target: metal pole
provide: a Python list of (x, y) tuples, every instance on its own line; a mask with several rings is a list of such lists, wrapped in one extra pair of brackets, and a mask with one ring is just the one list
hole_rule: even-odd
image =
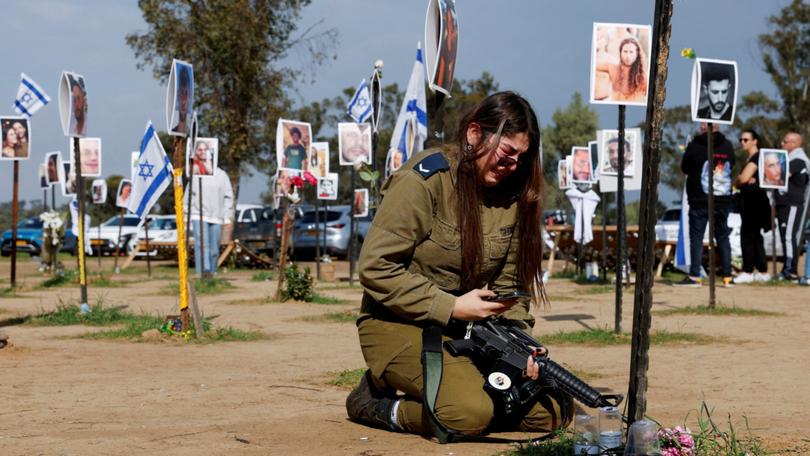
[(48, 209), (47, 197), (48, 193), (48, 189), (47, 187), (43, 189), (43, 211), (47, 211)]
[(51, 209), (55, 211), (56, 210), (55, 203), (55, 186), (51, 186)]
[(349, 275), (349, 282), (350, 286), (353, 286), (355, 267), (355, 232), (356, 234), (355, 227), (354, 202), (355, 176), (355, 171), (354, 167), (351, 167), (351, 172), (350, 176), (352, 193), (350, 205), (350, 228), (349, 251), (349, 263), (350, 268)]
[(116, 274), (120, 272), (118, 264), (119, 257), (120, 253), (120, 249), (123, 221), (125, 208), (120, 208), (119, 222), (118, 227), (118, 233), (115, 252), (114, 269)]
[[(583, 272), (582, 263), (583, 247), (584, 235), (584, 219), (580, 221), (580, 241), (577, 245), (577, 275), (578, 279), (582, 274)], [(583, 217), (584, 211), (584, 198), (580, 198), (580, 217)]]
[(84, 197), (84, 180), (81, 171), (81, 162), (80, 141), (78, 137), (73, 137), (74, 153), (74, 161), (76, 168), (76, 188), (78, 204), (78, 246), (77, 250), (78, 254), (81, 294), (81, 307), (85, 313), (88, 308), (87, 300), (86, 260), (84, 247), (85, 245)]
[(12, 289), (16, 287), (16, 272), (17, 244), (18, 205), (19, 187), (19, 161), (15, 160), (13, 164), (13, 190), (12, 205), (11, 250), (11, 273), (10, 280)]
[[(199, 222), (198, 220), (199, 232), (195, 235), (199, 237), (200, 252), (195, 252), (195, 254), (199, 253), (200, 257), (200, 263), (201, 267), (200, 276), (202, 278), (207, 277), (209, 271), (206, 271), (205, 262), (206, 257), (205, 254), (204, 240), (205, 240), (203, 221), (203, 213), (202, 178), (198, 178), (198, 193), (199, 215)], [(210, 266), (209, 264), (209, 269), (213, 269)]]
[[(715, 220), (714, 207), (713, 178), (714, 169), (713, 146), (713, 123), (707, 122), (707, 131), (708, 139), (707, 144), (708, 176), (708, 220), (709, 228), (708, 251), (709, 269), (708, 267), (709, 281), (709, 299), (708, 308), (715, 308), (715, 254), (714, 241), (715, 231), (714, 226)], [(695, 262), (695, 259), (690, 260)]]
[(147, 219), (144, 225), (145, 233), (146, 258), (147, 262), (147, 267), (148, 277), (151, 278), (151, 260), (149, 239), (149, 235), (148, 228), (150, 222), (148, 219), (148, 213), (147, 215)]
[(666, 96), (667, 63), (669, 55), (669, 42), (671, 31), (672, 0), (656, 0), (655, 6), (651, 57), (650, 94), (648, 100), (646, 116), (646, 139), (642, 177), (642, 187), (639, 220), (640, 227), (634, 302), (629, 385), (627, 406), (628, 426), (645, 415), (646, 407), (647, 373), (649, 362), (649, 341), (651, 322), (652, 290), (655, 272), (653, 267), (655, 260), (655, 206), (658, 200), (658, 189), (662, 136), (665, 115), (663, 106)]
[(607, 244), (607, 235), (606, 231), (607, 223), (607, 203), (608, 193), (602, 193), (601, 207), (602, 213), (602, 244), (601, 267), (601, 276), (602, 282), (607, 282), (607, 257), (608, 253)]
[[(321, 279), (320, 262), (321, 264), (320, 251), (320, 219), (319, 215), (320, 209), (320, 201), (316, 200), (317, 201), (315, 211), (315, 222), (316, 244), (315, 254), (316, 270), (316, 277), (319, 281)], [(316, 191), (317, 194), (317, 188)]]
[(615, 298), (614, 333), (621, 334), (622, 312), (623, 272), (625, 261), (624, 248), (626, 237), (624, 200), (625, 134), (625, 119), (626, 105), (619, 105), (618, 110), (618, 160), (617, 193), (617, 214), (616, 271)]
[(98, 231), (97, 229), (98, 235), (98, 252), (97, 250), (98, 259), (97, 263), (100, 269), (101, 265), (101, 217), (99, 214)]

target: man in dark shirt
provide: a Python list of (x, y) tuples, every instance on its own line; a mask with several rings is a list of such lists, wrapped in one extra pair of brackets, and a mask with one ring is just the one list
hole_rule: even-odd
[(799, 244), (803, 222), (807, 186), (810, 179), (808, 158), (802, 147), (803, 140), (801, 134), (794, 132), (788, 132), (781, 143), (783, 148), (788, 151), (788, 186), (787, 191), (778, 191), (775, 200), (777, 220), (780, 232), (785, 260), (782, 272), (782, 278), (788, 280), (797, 280), (798, 257), (800, 257)]
[(708, 170), (708, 143), (707, 124), (700, 123), (700, 133), (688, 145), (682, 158), (681, 169), (686, 176), (686, 187), (689, 209), (690, 270), (688, 276), (674, 286), (701, 287), (701, 270), (703, 250), (703, 240), (709, 218), (708, 205), (708, 179), (713, 177), (714, 209), (714, 231), (721, 267), (721, 274), (724, 286), (731, 286), (731, 252), (729, 240), (730, 229), (727, 220), (732, 204), (732, 171), (735, 161), (733, 146), (718, 129), (718, 124), (713, 124), (713, 149), (714, 169)]

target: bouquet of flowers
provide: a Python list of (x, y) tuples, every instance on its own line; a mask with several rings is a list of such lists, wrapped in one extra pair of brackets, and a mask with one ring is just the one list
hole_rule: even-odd
[(658, 431), (658, 437), (660, 442), (661, 452), (661, 456), (696, 456), (695, 446), (695, 442), (690, 430), (687, 427), (677, 426), (674, 429), (670, 428), (663, 428)]
[(65, 223), (58, 212), (53, 211), (49, 211), (41, 214), (39, 218), (43, 223), (43, 253), (45, 254), (47, 267), (53, 272), (57, 261), (57, 257), (65, 232)]

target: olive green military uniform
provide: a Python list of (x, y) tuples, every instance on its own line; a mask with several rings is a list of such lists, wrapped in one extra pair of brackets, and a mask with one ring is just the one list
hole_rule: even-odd
[[(382, 192), (384, 197), (364, 242), (359, 262), (360, 280), (365, 289), (358, 326), (362, 351), (377, 387), (385, 387), (406, 393), (397, 412), (397, 422), (408, 433), (431, 434), (428, 418), (423, 412), (422, 368), (420, 358), (422, 347), (422, 329), (427, 325), (441, 325), (446, 338), (460, 336), (455, 328), (464, 328), (451, 318), (456, 297), (469, 291), (460, 289), (461, 254), (456, 212), (455, 164), (452, 152), (432, 150), (415, 155), (383, 185)], [(468, 434), (476, 434), (499, 425), (491, 422), (494, 412), (493, 401), (483, 389), (484, 378), (468, 357), (453, 357), (444, 350), (442, 377), (435, 408), (436, 419), (446, 428)], [(516, 232), (518, 200), (488, 195), (480, 209), (483, 240), (483, 258), (475, 288), (489, 288), (497, 293), (525, 288), (517, 283), (516, 262), (519, 238)], [(554, 401), (542, 401), (533, 407), (518, 426), (520, 430), (548, 431), (562, 426), (559, 407)], [(526, 301), (514, 305), (503, 317), (534, 325)]]

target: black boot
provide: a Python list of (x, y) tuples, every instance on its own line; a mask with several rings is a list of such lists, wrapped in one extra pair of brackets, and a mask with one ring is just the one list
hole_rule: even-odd
[(391, 421), (391, 413), (396, 401), (396, 397), (389, 396), (386, 392), (375, 387), (371, 379), (371, 374), (368, 369), (361, 379), (359, 384), (348, 396), (346, 402), (346, 407), (349, 419), (356, 422), (377, 428), (392, 431), (400, 431)]

